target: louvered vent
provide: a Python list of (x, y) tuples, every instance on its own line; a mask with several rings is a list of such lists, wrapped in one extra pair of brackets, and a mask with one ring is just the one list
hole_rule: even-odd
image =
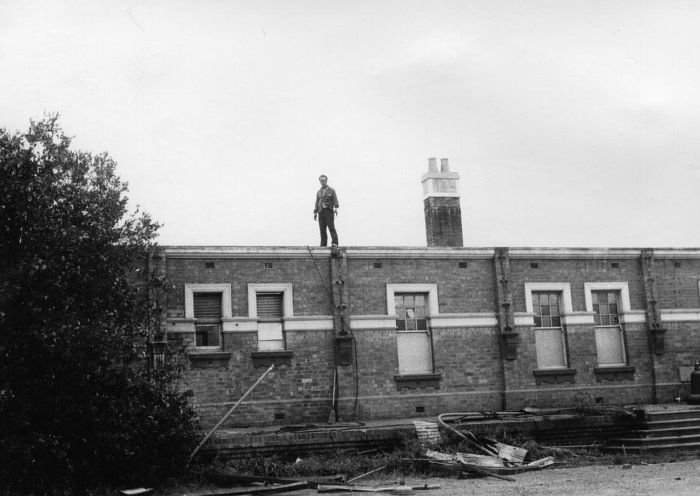
[(201, 321), (217, 321), (221, 319), (221, 304), (222, 294), (217, 292), (215, 293), (193, 293), (194, 313), (194, 317)]
[(256, 297), (257, 305), (257, 314), (259, 318), (281, 320), (283, 316), (282, 293), (257, 293)]

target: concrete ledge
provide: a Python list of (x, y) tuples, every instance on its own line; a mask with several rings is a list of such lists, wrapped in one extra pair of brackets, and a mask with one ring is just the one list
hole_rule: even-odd
[(291, 365), (291, 360), (293, 356), (293, 351), (287, 350), (272, 350), (268, 351), (256, 351), (252, 352), (252, 358), (254, 367), (268, 367), (273, 364), (277, 366), (280, 365)]
[(439, 388), (441, 378), (441, 374), (437, 373), (423, 373), (425, 374), (420, 374), (398, 375), (394, 376), (398, 389), (405, 389), (429, 387), (432, 388)]
[(631, 366), (612, 366), (608, 367), (595, 367), (594, 370), (598, 381), (625, 381), (634, 380), (635, 367)]
[(558, 369), (537, 369), (532, 372), (536, 379), (537, 384), (554, 384), (566, 382), (574, 383), (575, 381), (576, 369), (568, 368), (562, 368)]
[[(347, 450), (392, 449), (415, 441), (417, 437), (413, 419), (395, 419), (382, 421), (275, 427), (257, 430), (250, 429), (226, 430), (215, 433), (203, 450), (206, 455), (223, 459), (282, 454), (293, 456), (315, 453)], [(453, 424), (459, 430), (468, 430), (477, 434), (493, 437), (506, 433), (509, 437), (524, 441), (530, 439), (546, 445), (565, 445), (602, 443), (611, 437), (627, 434), (637, 425), (633, 418), (610, 415), (589, 415), (560, 414), (534, 416), (530, 415), (502, 420), (482, 420)], [(441, 436), (446, 439), (450, 434), (441, 429)], [(430, 417), (422, 417), (422, 421), (437, 421)]]
[(204, 368), (223, 367), (227, 367), (231, 356), (231, 352), (191, 352), (187, 353), (192, 368)]
[(221, 458), (241, 458), (255, 456), (262, 456), (282, 453), (295, 455), (301, 454), (352, 449), (392, 449), (415, 436), (415, 427), (411, 424), (369, 428), (361, 423), (335, 424), (328, 427), (302, 426), (297, 430), (292, 430), (294, 426), (280, 428), (275, 432), (263, 431), (239, 434), (234, 431), (216, 433), (203, 450), (204, 453)]

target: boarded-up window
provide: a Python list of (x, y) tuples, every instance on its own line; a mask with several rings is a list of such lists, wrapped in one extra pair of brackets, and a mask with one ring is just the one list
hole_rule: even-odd
[(285, 350), (283, 327), (283, 293), (279, 292), (258, 292), (256, 295), (256, 301), (258, 321), (258, 349), (262, 351), (277, 350)]
[(397, 331), (397, 345), (400, 374), (410, 374), (429, 373), (433, 372), (431, 339), (427, 324), (428, 309), (427, 304), (427, 294), (421, 293), (401, 293), (395, 295), (395, 304)]
[(193, 293), (193, 302), (195, 322), (196, 342), (197, 347), (221, 347), (221, 313), (222, 293), (218, 292), (203, 292), (201, 293)]
[(551, 368), (563, 368), (567, 366), (564, 338), (560, 310), (560, 292), (532, 292), (535, 327), (535, 336), (536, 352), (538, 368), (544, 369)]

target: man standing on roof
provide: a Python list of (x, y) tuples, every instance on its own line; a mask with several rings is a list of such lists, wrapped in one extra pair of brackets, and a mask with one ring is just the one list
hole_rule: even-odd
[(321, 187), (316, 195), (314, 211), (314, 220), (318, 219), (321, 237), (321, 241), (320, 246), (327, 246), (327, 234), (326, 229), (330, 230), (332, 245), (334, 247), (338, 245), (338, 238), (334, 224), (334, 217), (338, 212), (338, 201), (336, 193), (334, 189), (327, 185), (327, 175), (320, 175), (319, 180)]

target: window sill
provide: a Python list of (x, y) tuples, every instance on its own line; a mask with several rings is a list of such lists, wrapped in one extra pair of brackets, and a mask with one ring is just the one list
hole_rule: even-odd
[(231, 352), (215, 351), (190, 351), (187, 355), (190, 360), (191, 366), (193, 368), (204, 368), (227, 367), (231, 356)]
[(576, 369), (568, 368), (561, 368), (557, 369), (535, 369), (533, 373), (536, 379), (536, 384), (548, 384), (571, 383), (575, 382)]
[(598, 381), (619, 381), (634, 380), (635, 367), (623, 365), (625, 366), (618, 366), (596, 367), (594, 370)]
[(394, 377), (398, 390), (405, 389), (430, 388), (439, 389), (440, 386), (441, 374), (437, 373), (423, 373), (421, 374), (417, 374), (395, 375)]
[(273, 364), (276, 366), (283, 365), (291, 365), (291, 360), (293, 356), (293, 351), (287, 350), (278, 350), (274, 351), (256, 351), (252, 352), (252, 358), (254, 367), (268, 367)]

